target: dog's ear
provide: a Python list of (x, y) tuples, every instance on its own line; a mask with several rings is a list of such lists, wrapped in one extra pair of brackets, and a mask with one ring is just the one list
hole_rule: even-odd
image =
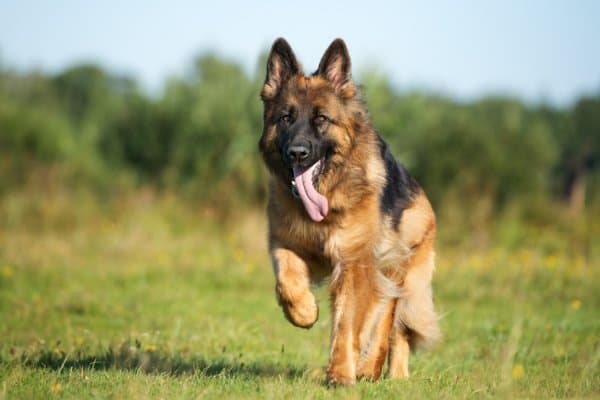
[(285, 39), (279, 38), (274, 42), (267, 60), (267, 72), (265, 82), (261, 94), (262, 100), (269, 100), (274, 98), (279, 92), (285, 83), (292, 77), (300, 73), (301, 68), (291, 47)]
[(333, 41), (325, 52), (319, 64), (318, 70), (313, 75), (319, 75), (331, 82), (332, 85), (337, 94), (351, 81), (351, 63), (348, 50), (343, 40), (338, 38)]

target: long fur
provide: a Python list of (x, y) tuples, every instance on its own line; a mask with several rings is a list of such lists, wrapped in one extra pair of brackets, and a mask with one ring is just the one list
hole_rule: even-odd
[[(304, 75), (289, 44), (279, 38), (273, 46), (268, 61), (267, 74), (261, 96), (264, 103), (264, 126), (259, 147), (270, 174), (267, 214), (269, 223), (269, 245), (275, 272), (277, 297), (287, 319), (296, 326), (308, 328), (318, 319), (318, 309), (309, 286), (329, 276), (332, 314), (331, 347), (327, 378), (330, 384), (353, 384), (357, 377), (379, 379), (386, 357), (389, 363), (388, 374), (392, 377), (408, 377), (408, 349), (431, 343), (441, 337), (432, 301), (431, 282), (434, 266), (435, 217), (430, 204), (420, 186), (392, 156), (383, 140), (374, 129), (365, 105), (350, 75), (351, 63), (344, 41), (336, 39), (325, 53), (316, 72), (308, 77)], [(281, 123), (281, 115), (292, 112), (305, 120), (307, 134), (326, 149), (326, 169), (319, 178), (317, 190), (328, 199), (329, 213), (322, 222), (311, 221), (301, 203), (290, 191), (292, 173), (283, 148), (290, 126)], [(318, 124), (311, 119), (315, 113), (327, 114), (327, 122)]]

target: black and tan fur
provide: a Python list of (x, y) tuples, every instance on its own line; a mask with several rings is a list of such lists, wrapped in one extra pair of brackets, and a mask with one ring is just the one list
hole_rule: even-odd
[[(386, 359), (389, 377), (408, 377), (408, 350), (437, 339), (440, 335), (432, 300), (431, 281), (434, 265), (435, 216), (428, 200), (418, 184), (393, 157), (384, 141), (374, 129), (357, 87), (351, 80), (350, 59), (344, 41), (334, 40), (325, 53), (316, 72), (309, 76), (305, 76), (289, 44), (282, 38), (273, 44), (268, 60), (266, 80), (261, 95), (264, 105), (264, 127), (259, 147), (270, 174), (268, 207), (269, 245), (276, 281), (276, 295), (287, 319), (296, 326), (310, 328), (318, 318), (318, 309), (310, 287), (329, 276), (332, 314), (330, 356), (326, 379), (331, 384), (353, 384), (358, 378), (379, 379)], [(324, 166), (315, 183), (317, 191), (327, 198), (329, 211), (322, 221), (316, 222), (309, 217), (302, 203), (292, 192), (293, 166), (300, 159), (290, 159), (290, 148), (300, 136), (310, 151), (308, 158), (323, 160)]]

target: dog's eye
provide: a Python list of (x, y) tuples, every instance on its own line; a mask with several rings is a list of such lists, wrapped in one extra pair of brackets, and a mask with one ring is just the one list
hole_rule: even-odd
[(291, 120), (290, 114), (285, 114), (280, 117), (280, 122), (286, 124), (290, 122)]
[(321, 124), (326, 122), (329, 121), (329, 118), (326, 116), (322, 114), (319, 114), (315, 119), (315, 121), (317, 124)]

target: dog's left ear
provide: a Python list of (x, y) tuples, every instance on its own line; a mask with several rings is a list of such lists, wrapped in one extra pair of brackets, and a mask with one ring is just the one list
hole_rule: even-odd
[(261, 94), (263, 101), (272, 100), (282, 89), (290, 78), (301, 73), (301, 68), (291, 47), (285, 39), (279, 38), (274, 42), (267, 61), (267, 72), (264, 85)]
[(318, 70), (313, 75), (319, 75), (330, 81), (335, 91), (339, 94), (342, 89), (349, 83), (351, 82), (351, 63), (348, 50), (343, 40), (338, 38), (333, 41), (325, 52), (319, 64)]

